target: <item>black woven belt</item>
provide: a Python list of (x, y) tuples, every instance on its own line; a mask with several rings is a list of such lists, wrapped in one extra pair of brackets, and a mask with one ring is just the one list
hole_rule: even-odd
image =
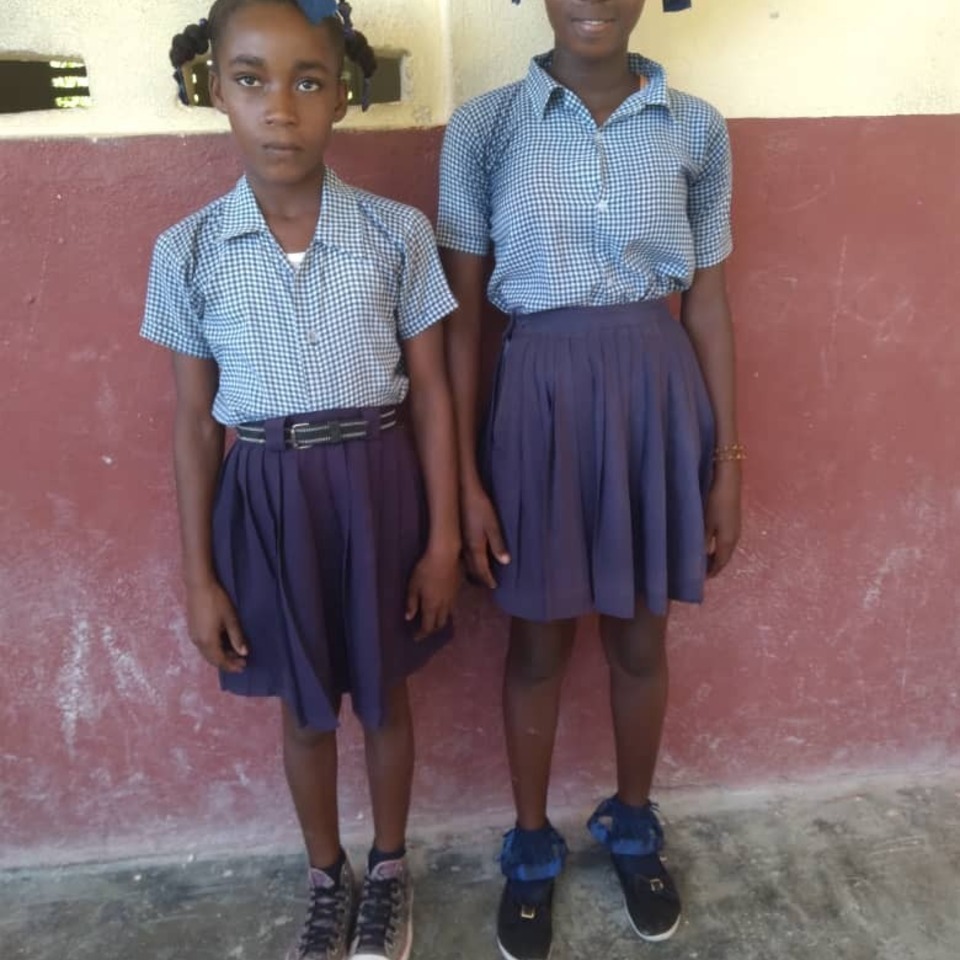
[[(371, 426), (367, 420), (352, 420), (348, 421), (332, 421), (321, 423), (296, 423), (288, 425), (284, 431), (284, 445), (291, 449), (303, 449), (322, 444), (337, 444), (354, 440), (367, 439), (371, 434)], [(267, 442), (266, 429), (263, 423), (239, 424), (235, 429), (238, 439), (242, 441), (263, 444)], [(380, 416), (379, 431), (386, 431), (398, 425), (398, 410), (394, 407), (383, 411)]]

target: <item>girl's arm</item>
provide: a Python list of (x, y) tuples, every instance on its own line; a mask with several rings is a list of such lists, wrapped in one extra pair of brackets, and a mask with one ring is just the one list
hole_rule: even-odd
[(247, 649), (233, 606), (220, 585), (214, 572), (212, 542), (212, 513), (217, 480), (224, 452), (224, 429), (212, 417), (211, 410), (218, 383), (218, 368), (214, 361), (175, 353), (173, 363), (177, 397), (174, 428), (174, 457), (183, 559), (183, 573), (187, 591), (188, 623), (191, 639), (208, 662), (228, 672), (239, 672), (244, 668)]
[[(735, 383), (735, 351), (731, 314), (727, 297), (724, 266), (720, 264), (696, 271), (692, 287), (683, 295), (681, 320), (691, 340), (702, 370), (715, 415), (718, 447), (725, 447), (739, 443)], [(717, 575), (728, 563), (738, 543), (741, 526), (740, 510), (741, 464), (737, 461), (728, 460), (715, 463), (714, 481), (707, 504), (706, 519), (710, 575)]]
[(420, 334), (404, 341), (404, 357), (410, 381), (410, 406), (419, 456), (424, 476), (430, 517), (430, 533), (426, 550), (415, 570), (409, 586), (406, 616), (411, 621), (420, 613), (419, 636), (427, 636), (445, 625), (451, 613), (459, 585), (459, 557), (461, 546), (458, 520), (456, 443), (453, 411), (444, 357), (444, 324), (435, 323)]
[(481, 318), (485, 265), (483, 257), (443, 248), (441, 257), (451, 289), (460, 306), (448, 319), (446, 348), (456, 420), (460, 476), (463, 531), (466, 541), (468, 566), (472, 574), (492, 589), (497, 585), (488, 560), (491, 553), (503, 565), (509, 560), (495, 510), (481, 482), (476, 459), (477, 412)]

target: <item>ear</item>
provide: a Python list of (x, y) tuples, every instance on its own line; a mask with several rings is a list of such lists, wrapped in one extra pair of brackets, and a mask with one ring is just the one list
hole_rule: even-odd
[(340, 80), (338, 88), (338, 98), (336, 108), (333, 117), (333, 122), (337, 123), (341, 121), (345, 118), (349, 104), (347, 86), (345, 80)]
[(217, 67), (214, 64), (209, 71), (208, 88), (212, 105), (220, 112), (226, 114), (227, 112), (226, 105), (223, 96), (221, 81)]

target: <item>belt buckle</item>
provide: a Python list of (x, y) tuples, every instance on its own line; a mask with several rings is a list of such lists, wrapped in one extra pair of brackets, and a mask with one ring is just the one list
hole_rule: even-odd
[(298, 428), (305, 428), (311, 425), (303, 421), (292, 425), (288, 428), (289, 434), (289, 448), (296, 450), (303, 450), (311, 446), (310, 442), (298, 440), (297, 435)]

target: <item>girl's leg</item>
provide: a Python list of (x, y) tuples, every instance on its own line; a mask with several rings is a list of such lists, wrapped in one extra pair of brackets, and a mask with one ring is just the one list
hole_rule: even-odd
[(624, 804), (639, 807), (648, 801), (659, 749), (668, 696), (668, 668), (665, 644), (667, 616), (654, 616), (641, 601), (633, 620), (621, 620), (608, 617), (600, 617), (600, 630), (610, 671), (610, 690), (616, 749), (618, 796)]
[(652, 615), (641, 602), (632, 621), (602, 617), (600, 627), (610, 671), (611, 700), (616, 744), (618, 795), (601, 803), (588, 825), (592, 833), (609, 848), (632, 924), (637, 934), (648, 942), (669, 939), (678, 927), (682, 907), (678, 892), (660, 856), (663, 840), (662, 828), (649, 800), (667, 702), (668, 672), (665, 644), (667, 617)]
[(415, 754), (413, 730), (406, 680), (391, 686), (385, 697), (384, 723), (381, 727), (365, 729), (365, 743), (366, 761), (375, 830), (375, 849), (384, 853), (400, 851), (404, 848), (410, 803)]
[[(574, 642), (576, 623), (575, 619), (543, 624), (514, 618), (512, 622), (503, 683), (503, 706), (506, 741), (517, 814), (517, 827), (506, 835), (501, 856), (501, 869), (507, 879), (498, 911), (497, 939), (503, 957), (540, 958), (549, 956), (552, 939), (552, 909), (554, 880), (563, 868), (566, 850), (562, 837), (547, 823), (548, 792), (562, 684)], [(543, 879), (530, 880), (531, 874)]]
[(510, 638), (503, 683), (503, 706), (506, 741), (519, 828), (526, 830), (540, 830), (547, 823), (547, 797), (558, 717), (561, 688), (575, 637), (576, 620), (541, 623), (514, 619), (511, 624)]
[(412, 936), (412, 893), (410, 875), (403, 860), (414, 764), (414, 738), (406, 681), (401, 681), (390, 688), (385, 696), (383, 725), (378, 728), (365, 728), (366, 759), (375, 830), (374, 848), (371, 852), (359, 902), (354, 937), (354, 952), (359, 957), (408, 957)]
[(295, 716), (283, 704), (283, 757), (286, 776), (303, 834), (311, 866), (322, 869), (338, 863), (341, 851), (337, 795), (337, 745), (335, 732), (321, 732), (299, 727)]

